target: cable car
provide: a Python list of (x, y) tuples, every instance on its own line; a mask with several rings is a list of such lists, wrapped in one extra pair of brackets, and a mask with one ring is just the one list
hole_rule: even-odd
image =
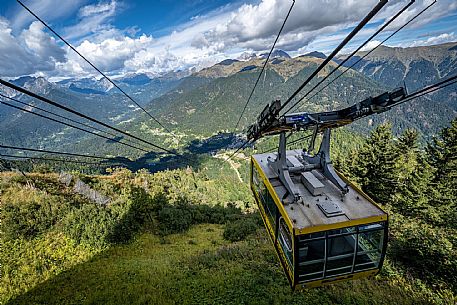
[(320, 148), (316, 155), (312, 155), (302, 150), (285, 150), (285, 135), (281, 133), (278, 153), (268, 153), (253, 155), (251, 159), (251, 176), (250, 185), (266, 228), (286, 275), (293, 290), (316, 287), (331, 283), (375, 275), (380, 271), (386, 254), (388, 226), (388, 214), (362, 191), (332, 168), (329, 156), (330, 129), (326, 129)]

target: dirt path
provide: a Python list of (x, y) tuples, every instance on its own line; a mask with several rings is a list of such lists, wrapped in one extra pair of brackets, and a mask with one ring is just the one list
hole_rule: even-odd
[[(238, 178), (241, 183), (243, 183), (243, 181), (238, 169), (241, 165), (240, 164), (235, 162), (233, 159), (229, 159), (229, 157), (227, 154), (223, 153), (224, 154), (219, 154), (215, 155), (215, 157), (223, 160), (229, 163), (230, 165), (236, 173)], [(246, 159), (245, 155), (241, 153), (240, 153), (235, 156), (244, 159)]]

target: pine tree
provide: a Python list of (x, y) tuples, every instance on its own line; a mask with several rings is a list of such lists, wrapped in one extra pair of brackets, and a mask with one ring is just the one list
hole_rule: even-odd
[(416, 216), (428, 206), (430, 194), (429, 188), (432, 177), (432, 170), (425, 157), (419, 149), (418, 142), (419, 135), (417, 131), (412, 129), (406, 129), (397, 142), (397, 149), (398, 157), (396, 163), (396, 172), (395, 176), (397, 189), (391, 200), (391, 204), (397, 208), (403, 214)]
[(373, 130), (370, 136), (362, 147), (357, 157), (357, 161), (352, 169), (353, 174), (364, 190), (374, 199), (382, 203), (387, 203), (393, 193), (397, 189), (395, 176), (396, 172), (396, 161), (398, 154), (393, 141), (393, 137), (390, 123), (385, 123)]
[(450, 126), (441, 130), (438, 137), (433, 138), (432, 142), (427, 145), (427, 155), (430, 163), (434, 170), (433, 181), (433, 185), (436, 191), (436, 195), (434, 196), (432, 201), (434, 206), (438, 206), (442, 208), (442, 214), (448, 215), (448, 218), (454, 227), (457, 227), (457, 118), (452, 121)]

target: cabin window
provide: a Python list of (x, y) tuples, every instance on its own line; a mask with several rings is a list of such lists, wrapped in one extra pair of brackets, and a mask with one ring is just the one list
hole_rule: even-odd
[(326, 269), (325, 276), (334, 276), (340, 274), (351, 272), (353, 264), (354, 253), (356, 234), (343, 235), (337, 235), (332, 237), (328, 237), (327, 242), (327, 264)]
[[(252, 166), (252, 182), (253, 188), (257, 194), (269, 221), (275, 232), (276, 230), (276, 226), (277, 208), (275, 203), (268, 189), (262, 180), (255, 166)], [(276, 235), (276, 231), (274, 234)]]
[(252, 171), (253, 169), (252, 176), (253, 181), (254, 186), (258, 187), (260, 185), (261, 179), (257, 170), (253, 165)]
[(381, 258), (382, 251), (384, 243), (384, 229), (382, 224), (373, 224), (375, 225), (363, 226), (360, 227), (359, 232), (357, 254), (355, 261), (355, 271), (373, 268), (378, 268)]
[(274, 229), (276, 226), (276, 217), (278, 209), (267, 187), (264, 185), (263, 199), (264, 207), (270, 222)]
[(324, 277), (323, 274), (325, 259), (325, 232), (321, 232), (324, 234), (310, 234), (303, 238), (299, 235), (298, 242), (298, 259), (299, 281), (305, 281)]
[(297, 236), (298, 248), (298, 281), (302, 282), (332, 277), (364, 270), (379, 268), (379, 264), (382, 258), (382, 253), (385, 235), (385, 223), (371, 224), (319, 232)]
[(292, 259), (293, 250), (292, 237), (289, 228), (286, 223), (283, 217), (280, 217), (279, 224), (279, 241), (284, 253), (285, 253), (287, 260), (288, 258), (288, 262), (292, 267), (293, 257)]

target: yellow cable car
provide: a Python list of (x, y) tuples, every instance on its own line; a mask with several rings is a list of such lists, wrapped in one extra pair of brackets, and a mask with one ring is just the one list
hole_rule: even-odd
[(382, 267), (387, 245), (388, 215), (371, 199), (359, 189), (333, 170), (329, 157), (330, 130), (326, 129), (319, 153), (313, 156), (302, 150), (285, 150), (285, 135), (281, 133), (279, 149), (278, 153), (257, 154), (251, 157), (251, 188), (268, 232), (290, 284), (293, 290), (311, 287), (316, 287), (330, 283), (375, 275)]
[[(330, 157), (330, 129), (343, 126), (362, 118), (387, 111), (407, 96), (406, 90), (401, 87), (392, 91), (368, 98), (351, 106), (335, 111), (312, 113), (303, 112), (280, 115), (281, 103), (278, 99), (266, 106), (253, 125), (248, 128), (247, 137), (250, 142), (265, 136), (280, 134), (278, 152), (253, 155), (251, 159), (251, 188), (268, 232), (293, 290), (309, 287), (316, 287), (329, 283), (370, 276), (379, 272), (382, 266), (387, 248), (388, 214), (362, 191), (333, 169)], [(286, 132), (302, 131), (314, 129), (308, 150), (286, 150)], [(319, 132), (324, 132), (318, 153), (313, 154), (316, 137)]]

